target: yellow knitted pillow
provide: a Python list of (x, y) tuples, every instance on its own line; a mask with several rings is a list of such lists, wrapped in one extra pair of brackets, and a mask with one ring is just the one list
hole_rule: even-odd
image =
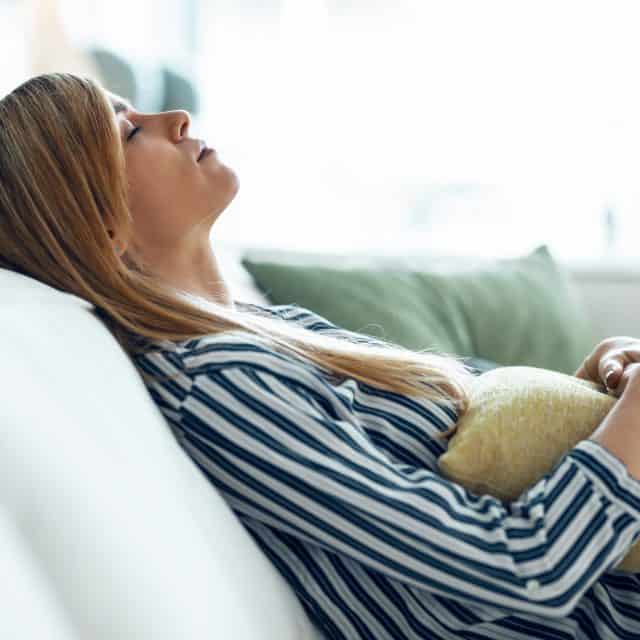
[[(487, 371), (476, 378), (472, 387), (469, 411), (459, 420), (455, 435), (449, 440), (448, 449), (439, 459), (439, 468), (445, 476), (479, 495), (490, 494), (505, 502), (514, 501), (528, 488), (553, 469), (562, 456), (580, 441), (590, 436), (617, 401), (616, 397), (608, 395), (604, 386), (563, 373), (528, 366), (508, 366)], [(635, 544), (616, 568), (625, 571), (640, 571), (640, 541)]]

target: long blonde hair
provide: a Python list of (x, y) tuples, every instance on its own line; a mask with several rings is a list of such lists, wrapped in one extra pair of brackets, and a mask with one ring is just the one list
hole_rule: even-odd
[[(186, 341), (209, 334), (238, 333), (247, 334), (268, 348), (313, 362), (327, 372), (353, 378), (385, 390), (452, 404), (461, 416), (468, 408), (470, 383), (475, 376), (459, 356), (426, 350), (416, 351), (379, 339), (383, 346), (363, 344), (349, 338), (323, 335), (258, 311), (236, 309), (204, 299), (161, 282), (145, 266), (132, 235), (132, 218), (128, 203), (125, 159), (111, 103), (101, 84), (89, 77), (64, 72), (33, 76), (0, 100), (0, 267), (10, 269), (87, 300), (133, 362), (134, 356), (159, 348), (155, 341)], [(114, 229), (128, 251), (121, 256), (116, 254), (108, 229)], [(136, 367), (147, 383), (175, 376), (151, 376)]]

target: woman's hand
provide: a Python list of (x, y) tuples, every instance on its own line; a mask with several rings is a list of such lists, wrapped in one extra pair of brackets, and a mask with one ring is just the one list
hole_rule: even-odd
[(640, 339), (624, 336), (617, 336), (602, 340), (586, 358), (574, 375), (575, 377), (593, 381), (599, 384), (604, 384), (612, 395), (619, 397), (627, 386), (629, 379), (628, 365), (640, 362)]
[(638, 409), (640, 405), (640, 363), (630, 363), (625, 367), (626, 387), (624, 392), (592, 434), (589, 439), (598, 442), (621, 460), (626, 466), (628, 471), (635, 479), (640, 480), (640, 439), (638, 435), (640, 431), (640, 413)]

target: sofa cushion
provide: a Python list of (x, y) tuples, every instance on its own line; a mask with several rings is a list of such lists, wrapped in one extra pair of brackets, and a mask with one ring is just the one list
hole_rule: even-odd
[[(445, 476), (479, 495), (490, 494), (507, 503), (515, 502), (526, 490), (551, 471), (564, 455), (579, 442), (588, 438), (611, 410), (618, 400), (607, 393), (604, 385), (558, 372), (538, 368), (514, 366), (488, 371), (476, 378), (471, 389), (469, 409), (458, 422), (456, 432), (449, 441), (447, 451), (438, 458), (439, 468)], [(635, 572), (640, 571), (640, 540), (631, 548), (617, 568), (622, 570)]]
[(503, 365), (530, 365), (572, 374), (594, 345), (592, 332), (583, 303), (564, 270), (554, 261), (547, 247), (543, 245), (527, 255), (510, 259), (457, 258), (423, 255), (417, 256), (345, 255), (304, 253), (267, 249), (248, 249), (240, 261), (272, 304), (296, 304), (310, 309), (343, 328), (388, 340), (414, 350), (429, 349), (456, 355), (478, 357)]
[[(3, 308), (0, 322), (3, 338), (2, 384), (5, 391), (0, 408), (0, 502), (22, 535), (24, 554), (47, 577), (47, 584), (78, 637), (97, 639), (181, 638), (290, 639), (323, 637), (311, 623), (297, 597), (224, 500), (177, 442), (166, 419), (153, 401), (136, 368), (92, 310), (92, 304), (20, 274), (0, 268)], [(42, 594), (34, 607), (44, 611), (46, 603)]]

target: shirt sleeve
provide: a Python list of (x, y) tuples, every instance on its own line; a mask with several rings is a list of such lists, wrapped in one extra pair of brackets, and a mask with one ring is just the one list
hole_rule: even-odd
[(560, 460), (554, 469), (513, 503), (506, 504), (488, 495), (478, 496), (426, 468), (395, 464), (369, 440), (357, 417), (332, 396), (332, 387), (308, 368), (266, 352), (254, 357), (255, 362), (209, 367), (201, 355), (191, 388), (181, 407), (184, 444), (229, 501), (234, 510), (330, 552), (342, 554), (404, 584), (462, 601), (555, 618), (565, 617), (601, 574), (619, 562), (640, 534), (640, 483), (630, 475), (622, 462), (594, 441), (582, 441)]

